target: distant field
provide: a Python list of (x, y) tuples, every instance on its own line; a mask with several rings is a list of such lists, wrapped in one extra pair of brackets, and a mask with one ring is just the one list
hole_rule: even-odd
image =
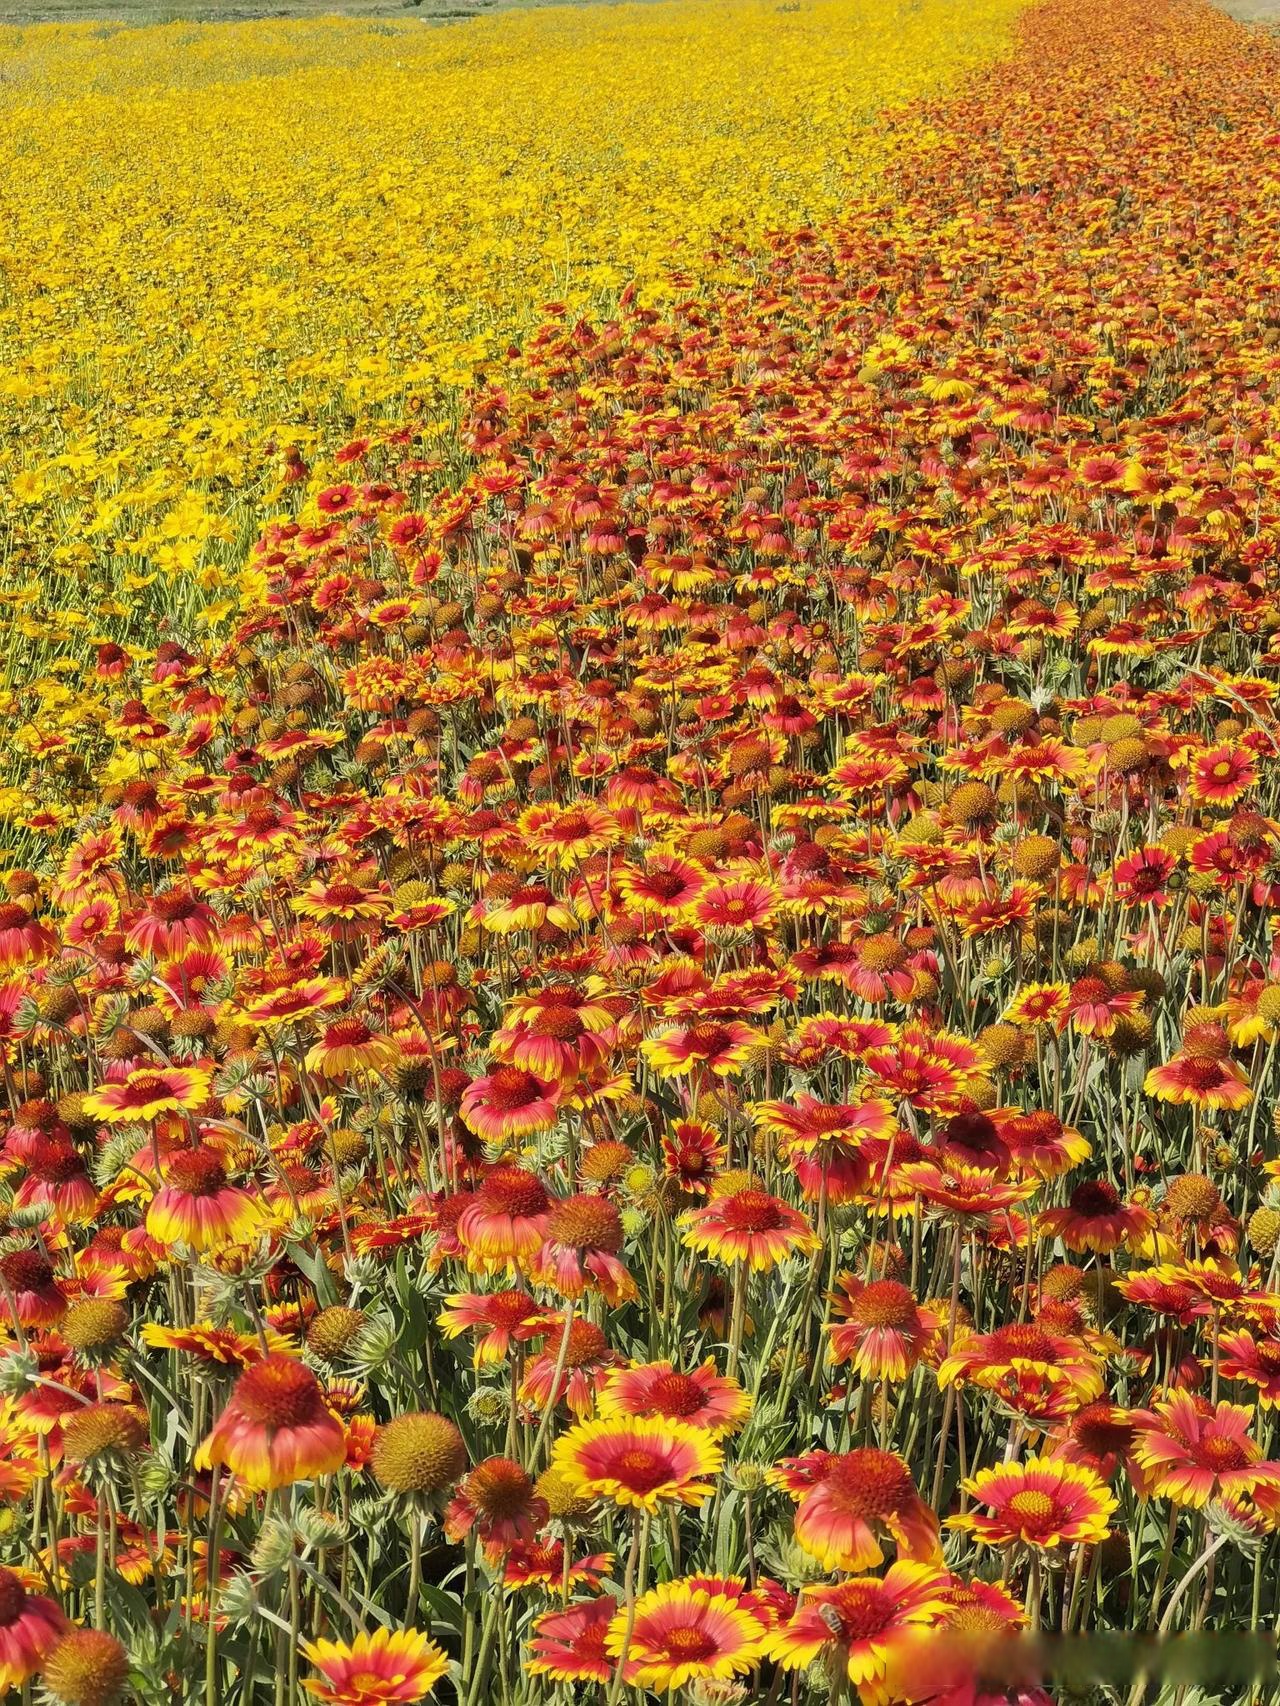
[(512, 4), (539, 4), (539, 0), (401, 0), (0, 0), (0, 25), (23, 25), (57, 22), (97, 22), (130, 26), (143, 26), (167, 22), (241, 22), (269, 18), (308, 18), (335, 16), (358, 18), (401, 16), (433, 22), (459, 21)]

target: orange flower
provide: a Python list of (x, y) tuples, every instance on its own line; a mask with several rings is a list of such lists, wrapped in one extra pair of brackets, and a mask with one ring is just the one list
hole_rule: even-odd
[(981, 1471), (964, 1484), (974, 1501), (991, 1507), (991, 1515), (970, 1512), (948, 1518), (948, 1526), (970, 1532), (979, 1543), (994, 1546), (1018, 1542), (1045, 1550), (1077, 1543), (1094, 1544), (1104, 1540), (1118, 1502), (1091, 1468), (1061, 1459), (1034, 1458), (1022, 1463), (1009, 1463)]
[(395, 1631), (380, 1629), (371, 1634), (359, 1634), (349, 1643), (321, 1640), (302, 1642), (302, 1652), (319, 1675), (304, 1679), (303, 1687), (327, 1706), (384, 1706), (420, 1701), (447, 1672), (446, 1654), (428, 1636), (411, 1629)]
[(717, 1198), (679, 1217), (684, 1244), (728, 1264), (745, 1261), (754, 1271), (766, 1271), (793, 1254), (811, 1254), (819, 1244), (804, 1216), (783, 1201), (757, 1188), (746, 1188)]
[(184, 1113), (201, 1108), (208, 1099), (212, 1075), (204, 1069), (171, 1067), (157, 1068), (143, 1067), (130, 1072), (123, 1081), (110, 1082), (83, 1098), (84, 1112), (110, 1125), (151, 1123), (166, 1113)]
[(711, 1479), (723, 1468), (723, 1451), (708, 1431), (683, 1422), (617, 1417), (576, 1425), (556, 1442), (552, 1466), (585, 1497), (607, 1499), (621, 1507), (655, 1510), (664, 1502), (699, 1507), (713, 1491)]
[(341, 1423), (328, 1408), (318, 1381), (307, 1367), (290, 1357), (273, 1353), (245, 1370), (238, 1379), (232, 1396), (197, 1454), (197, 1467), (208, 1468), (222, 1464), (254, 1491), (268, 1490), (332, 1473), (345, 1463), (346, 1437)]

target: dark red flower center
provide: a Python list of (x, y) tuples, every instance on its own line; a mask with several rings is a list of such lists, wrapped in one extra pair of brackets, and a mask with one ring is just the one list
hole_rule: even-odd
[(21, 1614), (27, 1598), (27, 1593), (16, 1573), (0, 1566), (0, 1627), (7, 1627), (14, 1623)]
[(671, 1418), (688, 1417), (700, 1413), (707, 1403), (707, 1395), (693, 1376), (675, 1370), (660, 1375), (653, 1380), (648, 1389), (649, 1404), (661, 1415)]
[(1070, 1199), (1070, 1206), (1073, 1211), (1085, 1218), (1101, 1217), (1114, 1213), (1120, 1202), (1119, 1193), (1110, 1182), (1102, 1180), (1084, 1182), (1074, 1190)]
[(496, 1112), (509, 1112), (528, 1107), (542, 1098), (543, 1090), (537, 1079), (530, 1073), (515, 1067), (501, 1067), (489, 1077), (486, 1096), (487, 1105)]
[(54, 1270), (50, 1263), (36, 1252), (31, 1250), (20, 1250), (11, 1252), (0, 1259), (0, 1271), (11, 1290), (17, 1293), (42, 1291), (52, 1284), (54, 1276)]
[(846, 1582), (834, 1590), (829, 1598), (824, 1596), (822, 1611), (830, 1609), (841, 1643), (848, 1646), (870, 1639), (881, 1632), (892, 1620), (895, 1608), (881, 1585), (877, 1583)]

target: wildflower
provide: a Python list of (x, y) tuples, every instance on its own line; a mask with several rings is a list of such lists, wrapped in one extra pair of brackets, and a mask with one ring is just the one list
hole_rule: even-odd
[(909, 1288), (892, 1278), (862, 1282), (851, 1276), (843, 1276), (832, 1302), (845, 1319), (828, 1325), (830, 1357), (835, 1364), (849, 1362), (863, 1380), (903, 1381), (916, 1365), (927, 1346), (941, 1330), (943, 1320), (935, 1309), (918, 1305)]
[(200, 1069), (168, 1067), (162, 1069), (138, 1068), (120, 1082), (109, 1083), (84, 1098), (83, 1106), (86, 1113), (109, 1124), (152, 1123), (165, 1113), (184, 1113), (201, 1108), (207, 1102), (211, 1081), (209, 1072)]
[(552, 1466), (583, 1492), (621, 1506), (654, 1510), (664, 1501), (697, 1507), (712, 1493), (711, 1479), (722, 1469), (723, 1454), (710, 1432), (683, 1422), (616, 1417), (578, 1424), (555, 1443)]
[(182, 1243), (197, 1253), (250, 1239), (265, 1220), (263, 1208), (249, 1193), (230, 1184), (221, 1158), (207, 1147), (172, 1152), (163, 1163), (164, 1182), (147, 1209), (146, 1230), (163, 1248)]
[(781, 1200), (761, 1190), (748, 1188), (724, 1194), (680, 1217), (683, 1241), (692, 1250), (703, 1252), (727, 1264), (743, 1262), (756, 1271), (767, 1271), (792, 1254), (809, 1254), (818, 1247), (817, 1240), (804, 1216)]
[(499, 1557), (515, 1543), (531, 1541), (547, 1516), (547, 1502), (536, 1493), (533, 1482), (522, 1466), (510, 1459), (494, 1455), (475, 1466), (463, 1480), (445, 1513), (445, 1531), (450, 1540), (456, 1541), (474, 1529), (488, 1556)]
[(1021, 1464), (1011, 1463), (979, 1472), (964, 1484), (975, 1503), (990, 1506), (991, 1515), (972, 1512), (948, 1518), (948, 1526), (970, 1532), (979, 1543), (994, 1546), (1017, 1542), (1044, 1549), (1077, 1543), (1096, 1543), (1105, 1538), (1117, 1501), (1091, 1469), (1062, 1459), (1032, 1458)]
[(633, 1364), (630, 1368), (614, 1373), (601, 1388), (597, 1402), (601, 1417), (609, 1421), (617, 1418), (666, 1419), (704, 1428), (717, 1438), (735, 1432), (746, 1420), (752, 1409), (751, 1397), (733, 1380), (719, 1374), (713, 1359), (708, 1359), (690, 1374), (678, 1371), (670, 1361)]
[(623, 1677), (629, 1684), (656, 1690), (675, 1691), (700, 1678), (730, 1678), (750, 1670), (758, 1659), (765, 1628), (740, 1600), (704, 1590), (678, 1579), (653, 1588), (638, 1598), (633, 1613), (619, 1609), (606, 1632), (606, 1650), (623, 1664)]
[(426, 1696), (446, 1673), (447, 1663), (442, 1649), (427, 1636), (411, 1629), (396, 1631), (380, 1629), (371, 1634), (359, 1634), (350, 1644), (328, 1640), (302, 1641), (302, 1652), (318, 1674), (304, 1679), (303, 1687), (327, 1706), (380, 1706), (384, 1703), (415, 1702)]
[(29, 1593), (13, 1570), (0, 1566), (0, 1685), (7, 1690), (19, 1688), (39, 1670), (67, 1627), (67, 1620), (54, 1601), (45, 1596)]
[(815, 1451), (801, 1457), (783, 1459), (765, 1477), (797, 1499), (795, 1534), (797, 1542), (828, 1569), (856, 1572), (877, 1566), (884, 1559), (878, 1536), (888, 1535), (895, 1541), (901, 1557), (933, 1563), (940, 1559), (937, 1518), (917, 1493), (906, 1462), (895, 1453), (868, 1447), (841, 1453)]
[(1136, 1458), (1149, 1477), (1154, 1494), (1200, 1509), (1213, 1498), (1280, 1486), (1280, 1464), (1262, 1461), (1262, 1447), (1247, 1433), (1253, 1416), (1253, 1407), (1223, 1402), (1212, 1407), (1185, 1391), (1176, 1391), (1167, 1399), (1155, 1402), (1151, 1421), (1137, 1434)]
[(197, 1455), (198, 1467), (226, 1466), (253, 1490), (267, 1490), (328, 1474), (341, 1467), (346, 1455), (345, 1436), (340, 1422), (327, 1407), (317, 1379), (303, 1364), (275, 1352), (246, 1369), (239, 1377), (231, 1397)]
[(565, 1610), (545, 1613), (535, 1620), (525, 1666), (529, 1673), (563, 1682), (584, 1681), (608, 1684), (617, 1666), (607, 1647), (609, 1630), (617, 1610), (617, 1601), (613, 1596), (605, 1595), (597, 1599), (574, 1605)]
[(914, 1631), (933, 1626), (945, 1615), (950, 1576), (931, 1565), (899, 1560), (881, 1578), (864, 1576), (805, 1589), (799, 1608), (783, 1626), (765, 1638), (764, 1652), (785, 1670), (802, 1670), (822, 1656), (840, 1669), (867, 1700), (882, 1698), (885, 1674), (897, 1655), (909, 1644)]

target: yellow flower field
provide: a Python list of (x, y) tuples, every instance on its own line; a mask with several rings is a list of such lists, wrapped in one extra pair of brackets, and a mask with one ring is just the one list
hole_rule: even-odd
[(682, 263), (713, 251), (717, 231), (745, 237), (831, 211), (877, 169), (876, 113), (942, 84), (1001, 48), (1017, 0), (976, 0), (959, 31), (948, 0), (681, 1), (673, 3), (513, 11), (442, 30), (416, 21), (331, 20), (109, 30), (91, 24), (0, 30), (0, 373), (0, 529), (7, 537), (0, 574), (8, 710), (32, 717), (90, 640), (154, 635), (159, 617), (218, 619), (249, 540), (276, 497), (292, 446), (309, 467), (365, 419), (419, 397), (447, 443), (451, 396), (554, 298), (576, 308), (608, 301), (631, 278), (657, 294), (677, 243)]

